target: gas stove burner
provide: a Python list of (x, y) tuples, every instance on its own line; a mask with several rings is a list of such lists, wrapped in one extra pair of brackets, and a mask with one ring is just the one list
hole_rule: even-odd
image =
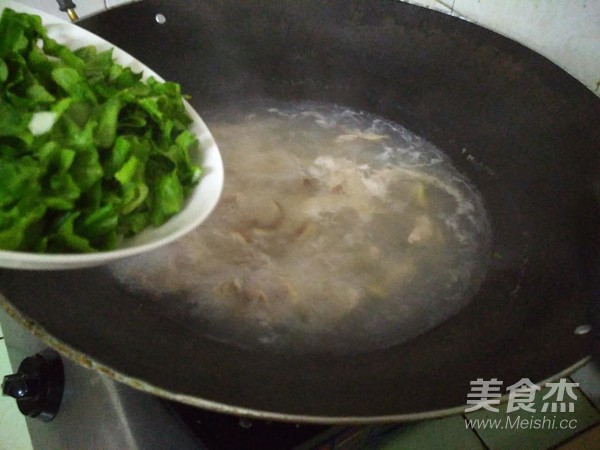
[(274, 422), (242, 418), (229, 415), (215, 413), (179, 403), (165, 402), (165, 405), (177, 414), (200, 441), (210, 450), (242, 450), (275, 448), (279, 450), (292, 450), (310, 441), (324, 441), (341, 432), (340, 428), (324, 426)]

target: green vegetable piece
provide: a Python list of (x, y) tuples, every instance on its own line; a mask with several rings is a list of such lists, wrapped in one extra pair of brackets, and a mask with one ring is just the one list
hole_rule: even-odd
[(151, 225), (150, 216), (148, 212), (137, 212), (124, 216), (121, 222), (121, 227), (125, 236), (129, 236), (137, 234), (142, 231), (150, 225)]
[(48, 59), (47, 55), (37, 46), (32, 46), (29, 52), (26, 63), (33, 74), (37, 74), (38, 81), (42, 81), (46, 84), (50, 79), (50, 74), (53, 69), (60, 67), (61, 63), (59, 61)]
[(74, 222), (80, 215), (79, 211), (76, 213), (69, 213), (59, 226), (56, 234), (52, 236), (49, 245), (54, 244), (60, 249), (82, 252), (95, 252), (96, 250), (90, 244), (89, 240), (75, 233), (74, 228)]
[(130, 183), (124, 187), (123, 204), (121, 208), (121, 213), (126, 215), (129, 214), (139, 207), (146, 199), (149, 193), (149, 189), (146, 184), (142, 183)]
[(138, 103), (155, 121), (160, 122), (163, 116), (158, 105), (158, 98), (144, 98), (139, 100), (138, 99)]
[(20, 162), (4, 160), (0, 166), (0, 206), (3, 212), (12, 208), (19, 200), (36, 193), (39, 184), (38, 180), (42, 177), (42, 169), (34, 165), (33, 161), (24, 158)]
[(58, 43), (54, 40), (49, 38), (44, 34), (43, 36), (39, 36), (43, 39), (43, 49), (45, 53), (61, 60), (67, 66), (74, 69), (80, 73), (85, 69), (85, 61), (78, 57), (68, 48)]
[(54, 112), (59, 116), (60, 116), (66, 112), (71, 106), (74, 102), (75, 101), (71, 98), (66, 98), (60, 100), (54, 104), (50, 109)]
[(41, 84), (35, 83), (27, 88), (27, 96), (32, 102), (39, 103), (52, 103), (56, 101), (56, 98), (47, 91)]
[(111, 67), (113, 66), (112, 49), (99, 53), (97, 53), (95, 48), (91, 47), (93, 51), (86, 52), (84, 58), (86, 61), (84, 72), (85, 77), (93, 84), (105, 79), (109, 75)]
[(0, 57), (4, 58), (7, 55), (12, 52), (17, 53), (22, 50), (27, 46), (27, 40), (24, 35), (23, 25), (16, 19), (16, 13), (11, 10), (6, 10), (0, 20)]
[(95, 134), (95, 141), (97, 146), (104, 148), (109, 148), (114, 144), (117, 134), (117, 126), (119, 113), (122, 106), (121, 102), (118, 98), (114, 98), (108, 100), (102, 107)]
[(50, 195), (46, 199), (46, 205), (52, 209), (68, 211), (74, 207), (75, 201), (79, 198), (81, 191), (71, 175), (67, 173), (59, 173), (52, 176), (50, 180), (50, 187), (49, 191)]
[(68, 149), (64, 149), (60, 151), (60, 161), (59, 170), (62, 172), (66, 172), (72, 165), (74, 161), (76, 154), (74, 151)]
[(152, 215), (152, 221), (155, 226), (159, 226), (182, 209), (184, 200), (183, 188), (175, 172), (174, 172), (162, 177), (159, 181), (155, 195), (155, 208)]
[(5, 136), (15, 136), (17, 137), (26, 131), (31, 115), (20, 111), (10, 104), (4, 101), (0, 97), (0, 137)]
[(5, 82), (8, 78), (9, 74), (9, 70), (8, 67), (5, 62), (1, 57), (0, 60), (0, 82)]
[(22, 250), (26, 243), (26, 238), (31, 226), (36, 224), (36, 222), (43, 218), (46, 211), (45, 205), (38, 205), (21, 212), (20, 210), (18, 218), (9, 229), (0, 230), (0, 248), (8, 250)]
[(109, 204), (94, 211), (85, 217), (78, 228), (81, 235), (85, 236), (90, 239), (98, 239), (114, 232), (118, 225), (118, 216), (113, 206)]
[[(89, 122), (93, 112), (93, 107), (90, 103), (82, 101), (71, 101), (67, 109), (64, 111), (67, 117), (80, 127), (82, 128), (86, 127), (86, 123), (90, 128), (90, 124)], [(97, 123), (92, 123), (89, 132), (86, 129), (86, 140), (91, 137), (92, 141), (89, 142), (92, 143), (93, 139), (93, 134)]]
[(71, 120), (71, 111), (69, 110), (65, 115), (63, 124), (73, 130), (69, 134), (68, 138), (64, 138), (67, 143), (68, 141), (69, 146), (79, 151), (89, 151), (97, 153), (94, 142), (94, 131), (96, 127), (96, 121), (90, 121), (85, 124), (83, 129), (80, 129), (75, 121)]
[(116, 138), (115, 144), (106, 163), (105, 168), (105, 177), (112, 178), (119, 169), (124, 165), (128, 158), (130, 154), (131, 150), (131, 146), (130, 141), (120, 136)]
[(128, 160), (121, 168), (120, 170), (116, 172), (115, 177), (122, 186), (128, 183), (133, 179), (140, 164), (139, 158), (132, 156)]
[(79, 186), (82, 192), (90, 188), (97, 182), (102, 179), (104, 172), (100, 162), (98, 152), (91, 150), (87, 151), (81, 151), (77, 153), (69, 172), (78, 186)]
[(95, 96), (87, 84), (86, 80), (83, 77), (77, 70), (67, 67), (62, 67), (52, 70), (51, 75), (56, 84), (62, 88), (67, 94), (76, 99), (85, 99), (94, 103), (97, 101)]
[(136, 83), (140, 81), (142, 77), (141, 73), (135, 73), (129, 68), (126, 67), (121, 70), (110, 74), (112, 76), (116, 86), (120, 89), (124, 89), (136, 85)]

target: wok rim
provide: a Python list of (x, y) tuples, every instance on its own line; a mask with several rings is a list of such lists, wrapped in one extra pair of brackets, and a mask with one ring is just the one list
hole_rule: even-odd
[[(155, 385), (139, 378), (129, 376), (103, 363), (98, 362), (88, 355), (59, 339), (55, 337), (37, 322), (19, 311), (4, 295), (0, 294), (0, 306), (8, 315), (29, 332), (61, 355), (79, 366), (92, 370), (115, 381), (122, 383), (134, 389), (168, 401), (176, 402), (202, 409), (215, 413), (227, 414), (250, 419), (309, 425), (372, 425), (390, 423), (413, 422), (432, 419), (437, 419), (465, 413), (466, 404), (452, 407), (416, 413), (367, 416), (327, 416), (304, 414), (282, 413), (223, 403), (191, 395), (178, 393)], [(534, 384), (541, 385), (566, 377), (585, 365), (592, 359), (590, 354), (557, 373)], [(502, 403), (508, 400), (510, 394), (506, 393), (499, 398)]]

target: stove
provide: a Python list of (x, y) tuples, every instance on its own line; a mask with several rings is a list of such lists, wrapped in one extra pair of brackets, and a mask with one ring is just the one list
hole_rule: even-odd
[[(87, 449), (226, 449), (230, 450), (271, 448), (280, 449), (349, 449), (371, 447), (397, 429), (398, 425), (361, 427), (330, 427), (264, 422), (219, 414), (165, 401), (123, 385), (93, 370), (89, 370), (63, 358), (64, 390), (56, 417), (49, 422), (28, 418), (27, 422), (34, 448)], [(5, 333), (7, 346), (14, 372), (24, 359), (45, 350), (46, 346), (0, 310), (0, 323)], [(573, 63), (560, 55), (588, 55), (583, 51), (560, 52), (547, 43), (543, 45), (529, 37), (531, 46), (552, 56), (564, 66), (569, 66)], [(548, 22), (537, 10), (529, 14), (490, 14), (489, 17), (521, 17), (530, 31), (537, 22), (539, 29), (547, 31)], [(489, 20), (488, 24), (492, 29), (504, 29), (506, 35), (520, 37), (511, 27)], [(587, 78), (583, 72), (577, 74), (592, 89), (597, 88), (595, 72), (588, 63), (591, 76)], [(564, 36), (564, 33), (531, 33), (527, 36)], [(580, 9), (581, 24), (589, 16), (587, 10)], [(587, 27), (573, 26), (580, 31), (583, 40)], [(465, 8), (468, 2), (464, 1), (456, 5)], [(26, 1), (37, 6), (38, 0)], [(84, 7), (94, 2), (81, 2)], [(564, 39), (559, 39), (561, 51)], [(462, 9), (454, 14), (463, 13), (467, 9)], [(593, 45), (593, 40), (582, 41)]]
[[(139, 391), (109, 378), (96, 371), (85, 368), (65, 358), (61, 358), (64, 375), (64, 387), (59, 407), (55, 417), (46, 422), (37, 418), (27, 417), (27, 425), (34, 448), (129, 450), (162, 450), (166, 449), (189, 450), (246, 450), (272, 448), (280, 450), (339, 449), (348, 450), (369, 447), (380, 441), (398, 426), (330, 427), (326, 426), (260, 421), (205, 411), (187, 405), (170, 402)], [(0, 309), (0, 324), (5, 335), (6, 343), (13, 371), (17, 370), (24, 359), (48, 350), (45, 344), (26, 330), (5, 312)]]

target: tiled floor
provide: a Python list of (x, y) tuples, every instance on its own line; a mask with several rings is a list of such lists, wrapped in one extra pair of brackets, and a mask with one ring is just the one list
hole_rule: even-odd
[[(542, 413), (543, 396), (548, 394), (549, 388), (544, 388), (536, 395), (532, 408), (537, 412), (531, 413), (520, 411), (506, 413), (506, 404), (500, 405), (500, 412), (491, 412), (481, 409), (468, 414), (407, 425), (392, 433), (377, 446), (378, 450), (401, 450), (405, 449), (476, 450), (482, 449), (499, 450), (525, 449), (532, 450), (558, 449), (563, 450), (600, 450), (600, 372), (591, 362), (568, 377), (567, 382), (579, 383), (579, 388), (574, 388), (573, 412)], [(485, 419), (490, 420), (499, 420), (500, 428), (496, 430), (482, 425)], [(469, 430), (466, 425), (466, 420), (479, 420), (479, 425)], [(517, 416), (530, 422), (515, 426)], [(506, 429), (509, 423), (514, 426), (510, 429)], [(570, 400), (565, 395), (565, 401)], [(546, 418), (546, 424), (542, 421)]]
[[(24, 417), (19, 412), (16, 406), (15, 401), (7, 397), (0, 396), (0, 450), (31, 450), (32, 448)], [(0, 327), (0, 379), (5, 375), (13, 373), (8, 357), (4, 337)]]

